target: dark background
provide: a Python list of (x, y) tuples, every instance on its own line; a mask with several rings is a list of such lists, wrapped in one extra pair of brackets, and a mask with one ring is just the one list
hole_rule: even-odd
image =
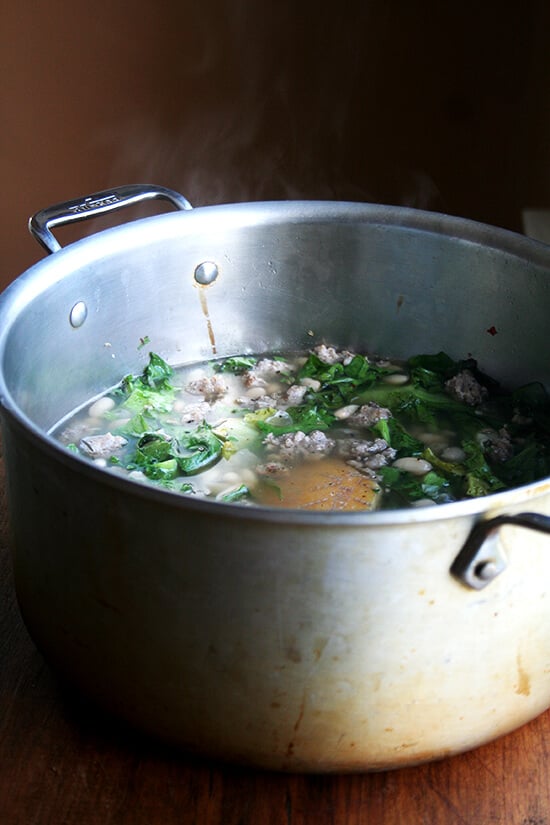
[[(446, 212), (521, 231), (521, 209), (550, 206), (550, 4), (545, 0), (524, 0), (523, 4), (415, 2), (400, 1), (320, 3), (307, 0), (156, 0), (29, 3), (3, 3), (0, 39), (2, 127), (0, 131), (0, 170), (3, 190), (0, 288), (44, 255), (25, 227), (29, 216), (43, 207), (123, 183), (151, 182), (178, 189), (195, 205), (259, 199), (310, 198), (362, 200), (405, 205)], [(93, 230), (88, 223), (58, 231), (63, 244)]]

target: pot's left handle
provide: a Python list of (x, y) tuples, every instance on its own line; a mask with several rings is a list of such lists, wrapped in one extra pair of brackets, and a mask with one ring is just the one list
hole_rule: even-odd
[(61, 246), (50, 230), (55, 227), (89, 218), (148, 200), (161, 199), (169, 201), (177, 208), (183, 210), (189, 210), (193, 208), (184, 196), (173, 190), (159, 186), (147, 184), (135, 184), (117, 187), (90, 195), (84, 198), (80, 198), (54, 205), (40, 211), (29, 219), (29, 231), (48, 253), (53, 253), (59, 250)]

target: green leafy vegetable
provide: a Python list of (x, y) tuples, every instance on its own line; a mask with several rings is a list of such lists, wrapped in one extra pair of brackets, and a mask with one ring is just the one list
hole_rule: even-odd
[(236, 374), (241, 374), (246, 371), (253, 368), (258, 361), (258, 358), (253, 356), (235, 356), (227, 358), (220, 362), (214, 363), (214, 368), (219, 372), (226, 372)]
[(220, 500), (226, 502), (233, 502), (241, 500), (249, 496), (249, 490), (246, 485), (242, 484), (236, 488), (227, 492), (221, 496), (220, 495)]
[(154, 479), (172, 479), (180, 475), (191, 475), (201, 471), (214, 464), (221, 458), (223, 443), (214, 433), (209, 425), (204, 424), (193, 430), (184, 431), (178, 439), (169, 437), (159, 433), (146, 433), (138, 440), (135, 451), (127, 467), (140, 469), (147, 477)]
[(379, 473), (381, 477), (383, 487), (402, 499), (402, 503), (412, 503), (428, 498), (436, 503), (448, 503), (455, 500), (450, 482), (442, 476), (432, 471), (423, 476), (419, 477), (391, 466), (380, 468)]
[(144, 369), (141, 380), (145, 384), (154, 389), (172, 389), (169, 380), (173, 374), (173, 369), (159, 356), (153, 352), (149, 352), (149, 362)]
[(181, 472), (186, 475), (194, 474), (213, 465), (222, 457), (223, 441), (216, 436), (209, 424), (204, 423), (195, 429), (186, 433), (180, 438), (177, 446), (176, 455), (178, 466)]
[[(465, 495), (473, 495), (472, 489), (484, 489), (482, 495), (504, 489), (505, 485), (497, 476), (488, 463), (482, 448), (480, 444), (474, 441), (463, 441), (462, 446), (466, 454), (465, 464), (468, 480), (468, 490)], [(479, 491), (476, 495), (480, 495)]]
[(122, 381), (120, 391), (124, 398), (124, 406), (137, 414), (142, 414), (152, 411), (163, 413), (171, 410), (174, 399), (174, 392), (170, 380), (174, 370), (159, 356), (151, 351), (149, 355), (149, 361), (140, 376), (126, 375)]
[[(265, 435), (269, 434), (278, 435), (300, 431), (307, 434), (315, 430), (327, 430), (336, 419), (325, 407), (306, 404), (287, 408), (285, 417), (276, 416), (276, 410), (271, 410), (269, 415), (248, 414), (245, 418), (246, 421), (252, 423)], [(266, 412), (262, 409), (261, 413)]]
[(415, 457), (422, 455), (425, 450), (425, 445), (413, 436), (394, 418), (380, 419), (371, 429), (374, 433), (385, 440), (389, 446), (396, 450), (396, 457), (414, 456)]
[(320, 382), (321, 386), (318, 393), (309, 393), (315, 400), (318, 406), (322, 405), (327, 409), (335, 409), (347, 403), (362, 390), (373, 385), (381, 375), (386, 374), (388, 371), (370, 363), (367, 358), (361, 355), (355, 355), (347, 365), (340, 362), (333, 364), (327, 364), (312, 352), (298, 374), (298, 379), (309, 378)]

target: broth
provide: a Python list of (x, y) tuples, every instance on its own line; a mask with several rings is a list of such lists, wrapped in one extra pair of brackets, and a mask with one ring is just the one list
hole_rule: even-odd
[(481, 372), (473, 359), (455, 362), (443, 353), (415, 356), (402, 363), (321, 345), (308, 352), (231, 357), (173, 369), (153, 352), (141, 376), (126, 376), (113, 391), (66, 417), (51, 432), (63, 445), (110, 472), (120, 473), (138, 482), (155, 484), (180, 493), (250, 506), (292, 507), (319, 510), (358, 510), (431, 505), (484, 495), (545, 477), (550, 471), (550, 408), (545, 388), (537, 382), (515, 390), (505, 390)]

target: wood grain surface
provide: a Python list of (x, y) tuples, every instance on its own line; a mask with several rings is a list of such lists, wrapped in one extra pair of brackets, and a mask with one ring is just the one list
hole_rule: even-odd
[(56, 678), (30, 640), (18, 612), (9, 557), (5, 504), (2, 500), (0, 527), (0, 825), (192, 825), (380, 825), (550, 825), (550, 713), (497, 741), (469, 753), (436, 763), (390, 772), (348, 776), (275, 774), (198, 760), (144, 738), (91, 707)]

